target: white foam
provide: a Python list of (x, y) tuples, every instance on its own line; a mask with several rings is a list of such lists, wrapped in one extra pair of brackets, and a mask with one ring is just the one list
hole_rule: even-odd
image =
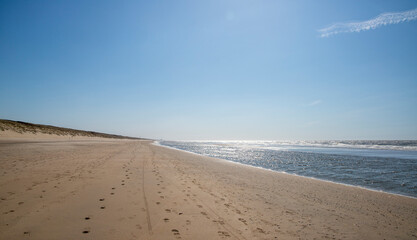
[[(317, 178), (313, 177), (299, 175), (294, 173), (290, 173), (283, 171), (279, 171), (261, 167), (242, 163), (229, 160), (225, 159), (211, 157), (207, 155), (200, 154), (193, 152), (164, 145), (161, 144), (160, 141), (154, 141), (152, 144), (156, 146), (163, 147), (174, 150), (192, 154), (194, 155), (208, 157), (234, 164), (237, 164), (241, 166), (250, 167), (265, 171), (275, 172), (289, 175), (294, 176), (310, 179), (341, 185), (351, 187), (358, 188), (370, 191), (388, 194), (400, 196), (415, 199), (417, 199), (417, 197), (392, 192), (384, 191), (382, 190), (369, 188), (357, 185), (354, 185), (343, 183), (327, 180)], [(181, 141), (184, 142), (189, 142), (187, 141)]]

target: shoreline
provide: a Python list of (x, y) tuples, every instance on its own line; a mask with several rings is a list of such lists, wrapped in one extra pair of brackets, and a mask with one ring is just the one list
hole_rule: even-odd
[(152, 141), (128, 140), (99, 141), (91, 139), (76, 141), (27, 142), (23, 144), (5, 144), (0, 142), (0, 161), (3, 173), (0, 177), (0, 211), (2, 215), (0, 222), (0, 239), (59, 239), (63, 238), (82, 239), (255, 239), (383, 239), (409, 239), (417, 236), (417, 226), (416, 222), (417, 200), (412, 198), (354, 187), (268, 170), (221, 159), (208, 157), (156, 145)]
[[(301, 147), (311, 147), (328, 148), (353, 149), (362, 150), (367, 149), (371, 150), (402, 151), (417, 151), (417, 146), (405, 146), (407, 147), (401, 146), (383, 145), (383, 147), (376, 145), (367, 146), (361, 145), (354, 145), (356, 144), (351, 145), (347, 144), (335, 145), (325, 145), (317, 143), (308, 143), (311, 142), (333, 142), (344, 141), (342, 140), (308, 140), (304, 141), (298, 140), (154, 140), (157, 141), (180, 142), (199, 142), (203, 143), (207, 142), (226, 143), (251, 143), (262, 142), (277, 143), (281, 143), (281, 146), (286, 146), (296, 144), (300, 144)], [(385, 141), (402, 142), (417, 141), (417, 140), (346, 140), (349, 141)]]
[(381, 190), (369, 188), (363, 186), (355, 185), (348, 184), (334, 181), (323, 179), (307, 176), (300, 175), (293, 173), (288, 173), (284, 171), (279, 171), (271, 169), (251, 165), (220, 158), (217, 158), (200, 154), (185, 150), (172, 147), (163, 145), (159, 143), (159, 140), (155, 140), (151, 143), (157, 146), (164, 147), (173, 150), (175, 150), (191, 154), (196, 154), (194, 155), (201, 156), (216, 159), (248, 167), (252, 167), (260, 170), (269, 171), (276, 173), (285, 174), (292, 176), (305, 178), (320, 181), (326, 182), (328, 183), (341, 185), (343, 186), (356, 188), (370, 191), (374, 192), (387, 194), (404, 197), (413, 199), (417, 200), (417, 197), (401, 194), (399, 193), (389, 192)]

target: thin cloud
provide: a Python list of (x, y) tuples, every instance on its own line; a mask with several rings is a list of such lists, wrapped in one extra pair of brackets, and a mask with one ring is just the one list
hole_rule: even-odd
[(315, 100), (315, 101), (308, 103), (307, 106), (314, 106), (322, 103), (322, 100)]
[(329, 36), (341, 33), (346, 33), (359, 32), (378, 28), (378, 27), (405, 22), (411, 21), (417, 19), (417, 8), (412, 10), (400, 12), (389, 13), (385, 13), (381, 14), (374, 18), (366, 21), (358, 22), (336, 23), (328, 27), (317, 30), (320, 34), (320, 37), (329, 37)]

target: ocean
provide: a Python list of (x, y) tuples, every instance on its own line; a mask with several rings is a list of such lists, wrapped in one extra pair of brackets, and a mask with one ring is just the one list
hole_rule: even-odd
[(158, 141), (160, 145), (174, 148), (202, 155), (267, 169), (344, 184), (362, 187), (369, 189), (403, 195), (417, 198), (417, 140), (407, 141), (402, 141)]

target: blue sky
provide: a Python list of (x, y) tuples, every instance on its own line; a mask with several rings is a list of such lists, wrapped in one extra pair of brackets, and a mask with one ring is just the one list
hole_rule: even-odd
[[(416, 1), (247, 1), (212, 0), (208, 1), (0, 1), (0, 118), (151, 138), (174, 139), (278, 139), (417, 139), (417, 21), (410, 18), (392, 23), (382, 22), (374, 28), (351, 31), (352, 22), (358, 26), (387, 13), (402, 13), (417, 9)], [(322, 37), (323, 29), (335, 29), (339, 30)]]

